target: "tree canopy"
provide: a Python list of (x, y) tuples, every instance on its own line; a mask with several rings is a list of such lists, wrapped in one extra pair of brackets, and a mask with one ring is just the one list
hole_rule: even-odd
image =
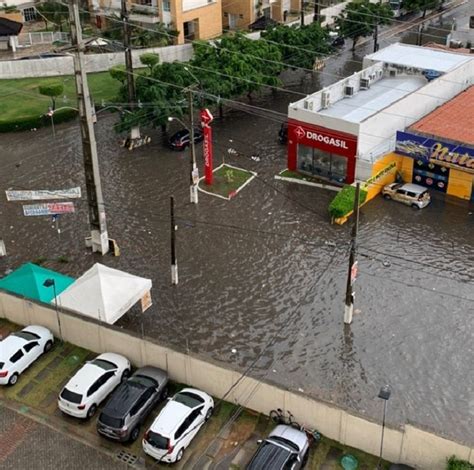
[(266, 40), (276, 44), (280, 51), (283, 62), (289, 66), (308, 68), (313, 68), (314, 61), (319, 57), (329, 54), (332, 50), (329, 40), (329, 34), (327, 30), (321, 27), (320, 23), (312, 23), (305, 26), (294, 25), (289, 27), (283, 25), (279, 25), (262, 32), (261, 37)]
[(376, 25), (385, 25), (390, 24), (393, 16), (393, 12), (388, 3), (372, 3), (368, 0), (363, 0), (359, 1), (351, 1), (336, 19), (336, 24), (340, 29), (342, 36), (351, 38), (353, 41), (353, 51), (359, 38), (371, 35), (374, 32)]
[(409, 12), (416, 12), (423, 11), (423, 17), (425, 17), (427, 10), (437, 9), (441, 4), (443, 0), (403, 0), (402, 7)]
[(52, 83), (39, 86), (39, 93), (46, 96), (50, 97), (52, 101), (52, 109), (55, 110), (56, 104), (56, 103), (55, 99), (62, 94), (64, 90), (64, 86), (63, 83), (59, 82), (54, 82), (56, 83)]
[(68, 7), (62, 3), (58, 3), (50, 1), (45, 2), (37, 4), (35, 7), (38, 12), (45, 22), (47, 28), (47, 21), (57, 26), (60, 32), (63, 28), (63, 23), (67, 22), (68, 18)]

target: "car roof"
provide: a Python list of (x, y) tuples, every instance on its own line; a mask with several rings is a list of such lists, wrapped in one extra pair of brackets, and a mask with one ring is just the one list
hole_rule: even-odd
[(170, 400), (165, 406), (153, 423), (150, 429), (154, 432), (164, 436), (165, 437), (170, 437), (174, 430), (179, 426), (192, 410), (192, 409), (182, 404), (172, 400)]
[(100, 377), (107, 371), (91, 363), (86, 363), (67, 383), (65, 387), (70, 391), (80, 394), (85, 394), (91, 385)]
[(168, 376), (167, 372), (162, 369), (156, 367), (150, 366), (144, 366), (136, 371), (131, 378), (135, 376), (140, 376), (149, 377), (157, 381), (160, 386), (164, 381), (168, 382)]
[(274, 437), (280, 437), (295, 444), (301, 451), (309, 441), (305, 433), (299, 430), (287, 425), (279, 425), (274, 428), (274, 430), (270, 433), (269, 438)]
[(122, 417), (126, 415), (146, 389), (145, 387), (141, 387), (134, 383), (132, 383), (128, 380), (119, 385), (119, 386), (114, 392), (104, 407), (103, 412), (105, 414), (112, 417)]
[(11, 356), (23, 346), (29, 342), (24, 339), (10, 334), (9, 336), (0, 342), (0, 362), (8, 361)]
[(408, 183), (409, 184), (404, 184), (398, 189), (403, 189), (407, 191), (413, 192), (419, 194), (427, 190), (428, 189), (420, 185)]
[(275, 469), (275, 470), (282, 469), (287, 461), (290, 454), (291, 454), (289, 450), (271, 441), (265, 440), (262, 443), (246, 468), (248, 470)]

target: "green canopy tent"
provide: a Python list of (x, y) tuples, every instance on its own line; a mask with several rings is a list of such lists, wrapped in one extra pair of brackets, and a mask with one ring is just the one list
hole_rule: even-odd
[(57, 296), (76, 280), (75, 279), (45, 268), (36, 265), (32, 263), (27, 263), (0, 280), (0, 288), (23, 296), (32, 299), (41, 301), (49, 304), (54, 298), (54, 291), (53, 287), (46, 287), (43, 285), (46, 279), (50, 279), (54, 280), (56, 293)]

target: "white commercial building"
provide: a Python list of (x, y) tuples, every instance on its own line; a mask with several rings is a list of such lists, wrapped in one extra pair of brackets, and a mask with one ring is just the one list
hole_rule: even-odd
[(332, 85), (289, 105), (288, 118), (288, 169), (340, 182), (352, 183), (355, 179), (363, 180), (370, 177), (373, 163), (379, 158), (394, 149), (396, 132), (406, 128), (474, 83), (474, 56), (459, 54), (397, 43), (365, 57), (362, 70)]

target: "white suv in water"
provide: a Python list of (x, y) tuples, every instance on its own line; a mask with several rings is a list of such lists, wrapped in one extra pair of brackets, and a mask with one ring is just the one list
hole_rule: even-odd
[(411, 206), (417, 209), (421, 209), (427, 206), (431, 200), (429, 192), (425, 187), (415, 184), (392, 183), (384, 187), (382, 191), (383, 197), (388, 200), (391, 199), (398, 201)]

